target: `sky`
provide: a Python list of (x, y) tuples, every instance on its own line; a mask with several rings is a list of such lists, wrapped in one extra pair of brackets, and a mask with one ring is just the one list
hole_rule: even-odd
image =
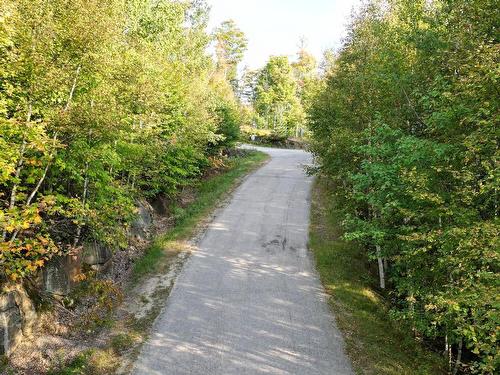
[(307, 48), (319, 61), (325, 49), (339, 47), (347, 25), (352, 10), (359, 6), (362, 0), (207, 0), (211, 7), (210, 29), (214, 28), (222, 22), (232, 18), (246, 35), (249, 41), (245, 59), (242, 65), (254, 69), (262, 67), (271, 55), (287, 55), (294, 58), (301, 39), (305, 39)]

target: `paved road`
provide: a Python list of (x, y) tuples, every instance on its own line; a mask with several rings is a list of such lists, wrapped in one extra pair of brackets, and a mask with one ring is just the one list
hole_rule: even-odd
[(262, 149), (273, 157), (270, 162), (247, 178), (237, 190), (229, 204), (212, 223), (200, 243), (199, 248), (188, 261), (178, 278), (165, 307), (156, 322), (151, 338), (144, 346), (133, 370), (134, 374), (212, 375), (279, 374), (310, 375), (314, 374), (343, 375), (354, 374), (343, 350), (343, 340), (332, 318), (307, 249), (311, 178), (304, 174), (303, 165), (311, 162), (310, 155), (302, 151), (292, 150)]

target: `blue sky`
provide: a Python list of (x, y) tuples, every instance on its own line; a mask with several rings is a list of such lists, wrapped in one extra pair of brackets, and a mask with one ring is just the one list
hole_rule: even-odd
[(360, 5), (361, 0), (207, 0), (212, 9), (211, 14), (210, 29), (214, 28), (224, 20), (233, 19), (245, 33), (249, 41), (248, 50), (243, 64), (253, 68), (258, 68), (264, 65), (270, 55), (284, 55), (295, 56), (301, 37), (305, 38), (309, 51), (319, 59), (325, 49), (339, 46), (342, 38), (345, 34), (345, 29), (352, 9)]

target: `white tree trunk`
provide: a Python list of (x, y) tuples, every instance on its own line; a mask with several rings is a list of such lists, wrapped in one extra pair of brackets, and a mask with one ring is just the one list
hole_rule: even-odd
[[(27, 143), (25, 136), (23, 134), (23, 139), (21, 147), (19, 153), (19, 159), (16, 166), (15, 175), (15, 179), (14, 184), (12, 188), (11, 193), (9, 204), (9, 209), (13, 209), (15, 205), (17, 198), (17, 190), (19, 186), (18, 180), (20, 176), (24, 162), (24, 157), (26, 149)], [(26, 121), (26, 126), (28, 126), (31, 120), (32, 112), (32, 107), (31, 102), (28, 106), (28, 111)], [(2, 236), (2, 241), (5, 241), (7, 237), (7, 231), (3, 229)]]
[(380, 287), (381, 289), (385, 289), (385, 276), (384, 265), (383, 260), (381, 254), (381, 249), (380, 245), (376, 245), (376, 252), (378, 263), (379, 275), (380, 283)]
[(446, 333), (445, 340), (445, 353), (444, 353), (447, 359), (448, 365), (448, 370), (451, 374), (452, 366), (452, 354), (451, 347), (449, 343), (449, 339), (447, 334)]
[(66, 112), (69, 108), (75, 91), (78, 78), (81, 69), (81, 65), (80, 64), (77, 68), (76, 72), (71, 89), (69, 93), (68, 98), (66, 105), (64, 109), (64, 112)]
[[(82, 200), (82, 205), (83, 209), (85, 209), (86, 201), (86, 199), (88, 191), (89, 178), (88, 173), (89, 163), (87, 162), (85, 166), (85, 173), (84, 171), (85, 176), (83, 193)], [(82, 226), (80, 223), (77, 227), (77, 228), (73, 243), (73, 247), (76, 247), (78, 244), (81, 236)]]

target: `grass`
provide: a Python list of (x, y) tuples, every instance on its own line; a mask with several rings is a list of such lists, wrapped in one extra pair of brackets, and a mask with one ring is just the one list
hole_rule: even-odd
[(0, 373), (4, 372), (8, 365), (8, 358), (7, 356), (2, 354), (1, 356), (0, 354)]
[(110, 341), (110, 346), (114, 351), (115, 353), (120, 354), (124, 353), (125, 352), (134, 345), (135, 341), (135, 339), (131, 334), (127, 333), (122, 333), (112, 337)]
[(341, 217), (326, 182), (318, 177), (313, 188), (312, 207), (309, 245), (314, 254), (317, 268), (326, 291), (330, 296), (329, 301), (339, 328), (342, 332), (346, 343), (346, 350), (357, 374), (370, 375), (424, 375), (445, 374), (443, 360), (436, 354), (426, 349), (414, 339), (411, 330), (390, 319), (386, 300), (376, 291), (376, 276), (372, 273), (361, 248), (352, 243), (347, 243), (341, 240), (342, 231), (340, 227)]
[(134, 280), (138, 280), (144, 276), (161, 270), (163, 265), (185, 248), (185, 241), (190, 239), (197, 231), (200, 223), (215, 209), (220, 202), (237, 184), (241, 178), (258, 167), (269, 157), (265, 153), (250, 151), (241, 156), (229, 159), (229, 164), (224, 172), (211, 177), (203, 181), (197, 190), (195, 200), (185, 208), (175, 207), (171, 210), (176, 213), (175, 218), (175, 226), (170, 230), (156, 239), (145, 254), (135, 263), (133, 273)]
[(96, 349), (90, 349), (83, 352), (73, 359), (68, 365), (58, 366), (48, 371), (47, 375), (107, 375), (113, 373), (118, 366), (117, 359), (110, 350)]

